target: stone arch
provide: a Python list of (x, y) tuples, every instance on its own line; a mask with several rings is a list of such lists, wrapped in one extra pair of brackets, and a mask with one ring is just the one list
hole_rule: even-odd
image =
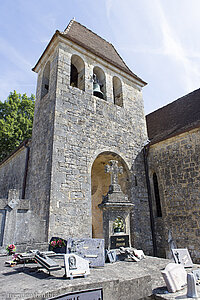
[(84, 91), (85, 89), (85, 66), (84, 62), (81, 57), (80, 57), (76, 55), (72, 55), (71, 60), (70, 80), (70, 85)]
[(94, 95), (105, 100), (106, 100), (106, 77), (104, 71), (100, 68), (96, 66), (95, 66), (93, 70), (93, 80), (96, 80), (94, 79), (96, 76), (97, 83), (98, 83), (100, 87), (100, 91), (103, 93), (102, 96), (96, 94), (95, 95), (93, 90), (93, 95)]
[(101, 152), (96, 158), (93, 163), (91, 171), (91, 183), (92, 215), (92, 234), (94, 238), (103, 238), (103, 217), (102, 210), (98, 206), (102, 201), (102, 195), (106, 195), (108, 191), (110, 183), (110, 174), (105, 173), (105, 167), (110, 160), (116, 160), (119, 162), (119, 166), (123, 166), (124, 171), (123, 174), (119, 175), (119, 183), (122, 189), (123, 193), (129, 196), (130, 184), (129, 182), (130, 178), (130, 172), (128, 167), (126, 163), (121, 156), (113, 152), (105, 151), (107, 152)]
[(48, 61), (45, 66), (44, 68), (42, 80), (41, 93), (41, 98), (42, 98), (48, 93), (49, 89), (50, 73), (50, 62)]
[(123, 98), (122, 89), (122, 85), (121, 81), (118, 77), (114, 76), (113, 79), (113, 92), (114, 104), (119, 105), (117, 106), (123, 107)]

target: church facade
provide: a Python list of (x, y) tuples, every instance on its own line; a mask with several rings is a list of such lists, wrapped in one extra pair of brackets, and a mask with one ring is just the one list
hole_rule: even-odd
[[(33, 69), (38, 74), (35, 112), (32, 137), (31, 141), (26, 141), (7, 159), (0, 164), (0, 198), (1, 246), (5, 247), (9, 243), (14, 243), (20, 249), (31, 247), (41, 247), (50, 240), (52, 236), (58, 236), (65, 239), (69, 237), (85, 237), (104, 238), (102, 210), (98, 207), (102, 200), (102, 196), (108, 192), (110, 183), (110, 175), (105, 172), (105, 167), (111, 160), (117, 160), (119, 165), (123, 169), (123, 173), (119, 175), (119, 183), (123, 192), (133, 205), (130, 216), (130, 235), (132, 247), (143, 249), (146, 254), (156, 254), (163, 257), (168, 248), (167, 241), (167, 235), (168, 229), (172, 231), (179, 247), (189, 247), (192, 252), (194, 258), (200, 257), (193, 237), (189, 242), (190, 235), (186, 233), (187, 239), (180, 239), (184, 234), (183, 223), (186, 219), (185, 231), (192, 230), (192, 222), (189, 217), (176, 219), (172, 214), (175, 202), (178, 206), (180, 201), (178, 195), (173, 205), (170, 201), (171, 193), (166, 199), (165, 189), (174, 194), (173, 199), (179, 192), (178, 188), (169, 190), (167, 186), (163, 187), (163, 180), (169, 176), (167, 170), (164, 166), (166, 153), (159, 150), (163, 147), (160, 143), (164, 143), (167, 149), (169, 140), (163, 139), (153, 144), (155, 133), (149, 134), (150, 143), (147, 147), (148, 137), (143, 105), (142, 88), (147, 84), (132, 72), (126, 65), (113, 46), (103, 39), (77, 22), (72, 20), (64, 32), (56, 31), (44, 52)], [(195, 233), (198, 238), (198, 212), (195, 208), (196, 218)], [(198, 193), (192, 196), (197, 206), (196, 198)], [(200, 167), (195, 165), (194, 173)], [(199, 186), (196, 180), (196, 192)], [(147, 116), (147, 124), (150, 129), (149, 121)]]

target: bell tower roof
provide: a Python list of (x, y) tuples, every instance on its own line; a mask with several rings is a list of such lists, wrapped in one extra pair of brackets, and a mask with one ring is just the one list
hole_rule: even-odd
[(147, 83), (145, 82), (130, 70), (116, 50), (113, 45), (84, 26), (73, 19), (72, 19), (64, 31), (65, 32), (61, 32), (57, 30), (46, 48), (42, 55), (33, 69), (34, 72), (38, 64), (54, 39), (58, 35), (63, 37), (77, 44), (87, 50), (106, 61), (133, 77), (142, 83), (143, 87)]

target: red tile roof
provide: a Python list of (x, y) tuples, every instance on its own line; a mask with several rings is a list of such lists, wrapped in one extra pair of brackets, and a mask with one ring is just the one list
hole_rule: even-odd
[(146, 116), (148, 135), (152, 145), (158, 142), (169, 138), (190, 130), (200, 126), (200, 89), (198, 89), (186, 95), (163, 107), (151, 113)]

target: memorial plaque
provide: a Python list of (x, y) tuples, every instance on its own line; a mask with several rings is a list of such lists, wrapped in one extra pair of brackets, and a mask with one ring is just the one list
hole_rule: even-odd
[(110, 241), (111, 246), (109, 247), (112, 249), (117, 249), (121, 247), (129, 247), (129, 235), (118, 235), (114, 236), (111, 236)]
[(172, 252), (175, 263), (180, 264), (181, 264), (185, 267), (191, 267), (193, 266), (193, 262), (192, 261), (189, 253), (187, 248), (183, 249), (173, 249), (171, 250)]
[(89, 264), (88, 260), (84, 259), (81, 257), (73, 253), (69, 254), (64, 254), (65, 272), (65, 276), (68, 278), (73, 279), (73, 277), (78, 277), (83, 276), (85, 277), (90, 274), (89, 265)]
[(89, 261), (90, 265), (90, 267), (100, 267), (104, 266), (105, 262), (105, 257), (104, 240), (102, 239), (82, 238), (78, 239), (79, 238), (69, 238), (67, 241), (67, 253), (73, 253)]
[(96, 290), (91, 290), (83, 291), (72, 293), (67, 294), (52, 298), (48, 299), (49, 300), (54, 300), (58, 299), (63, 300), (96, 300), (103, 300), (103, 290), (101, 289), (94, 289)]

